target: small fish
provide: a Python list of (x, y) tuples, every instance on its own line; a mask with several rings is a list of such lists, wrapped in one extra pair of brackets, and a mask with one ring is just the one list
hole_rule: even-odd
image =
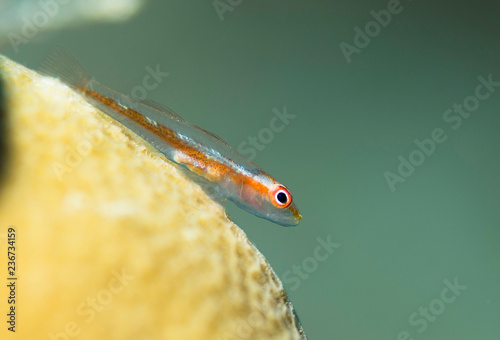
[(55, 77), (82, 94), (89, 103), (126, 127), (150, 144), (167, 158), (178, 165), (192, 179), (201, 184), (204, 189), (220, 197), (229, 199), (241, 208), (257, 216), (284, 226), (294, 226), (299, 224), (301, 217), (288, 189), (270, 176), (255, 164), (243, 156), (219, 137), (203, 129), (188, 123), (169, 108), (150, 101), (137, 101), (103, 86), (92, 79), (69, 52), (58, 47), (46, 60), (42, 68), (42, 73)]

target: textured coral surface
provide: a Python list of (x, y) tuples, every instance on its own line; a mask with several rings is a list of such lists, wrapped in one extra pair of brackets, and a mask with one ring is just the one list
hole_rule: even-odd
[[(0, 72), (6, 101), (3, 105), (7, 114), (9, 151), (8, 173), (0, 188), (1, 320), (1, 339), (304, 339), (281, 284), (268, 264), (239, 228), (226, 218), (223, 208), (205, 196), (198, 186), (189, 181), (172, 165), (134, 135), (110, 120), (83, 100), (80, 96), (55, 79), (43, 77), (0, 56)], [(16, 229), (16, 334), (7, 331), (6, 316), (8, 312), (6, 278), (7, 229), (10, 225)]]

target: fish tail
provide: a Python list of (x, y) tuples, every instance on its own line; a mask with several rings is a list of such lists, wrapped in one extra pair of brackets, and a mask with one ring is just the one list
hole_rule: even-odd
[(70, 87), (76, 90), (84, 91), (91, 79), (89, 75), (72, 54), (67, 50), (58, 46), (51, 51), (42, 63), (40, 70), (42, 74), (59, 79)]

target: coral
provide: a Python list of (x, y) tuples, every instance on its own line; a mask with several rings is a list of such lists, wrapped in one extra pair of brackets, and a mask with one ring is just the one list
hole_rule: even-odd
[[(16, 229), (16, 335), (1, 327), (2, 339), (135, 339), (306, 339), (281, 283), (267, 262), (238, 226), (228, 220), (222, 207), (208, 198), (198, 186), (183, 176), (172, 164), (139, 138), (91, 106), (79, 95), (55, 79), (42, 76), (0, 56), (0, 75), (5, 100), (1, 104), (7, 125), (2, 137), (10, 152), (2, 154), (2, 164), (7, 164), (0, 189), (0, 254), (7, 253), (7, 230), (10, 225)], [(6, 319), (8, 289), (5, 284), (6, 259), (2, 254), (1, 297), (2, 325)]]

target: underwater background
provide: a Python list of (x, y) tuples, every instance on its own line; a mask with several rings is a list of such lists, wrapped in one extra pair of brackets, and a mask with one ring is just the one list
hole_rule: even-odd
[[(227, 212), (265, 256), (282, 281), (309, 339), (500, 339), (500, 59), (500, 26), (496, 1), (446, 1), (312, 1), (283, 0), (147, 1), (130, 19), (107, 22), (75, 19), (82, 10), (92, 14), (91, 2), (77, 10), (80, 0), (62, 5), (50, 20), (61, 24), (48, 31), (49, 22), (26, 32), (23, 14), (13, 15), (21, 3), (41, 6), (37, 1), (24, 0), (0, 5), (0, 17), (9, 14), (10, 26), (1, 25), (0, 53), (35, 70), (55, 44), (69, 49), (98, 81), (118, 91), (138, 97), (147, 97), (171, 107), (188, 121), (217, 134), (254, 161), (290, 189), (303, 217), (300, 226), (288, 229), (256, 217), (228, 203)], [(109, 0), (108, 13), (120, 10)], [(145, 83), (144, 79), (151, 74), (157, 82)]]

